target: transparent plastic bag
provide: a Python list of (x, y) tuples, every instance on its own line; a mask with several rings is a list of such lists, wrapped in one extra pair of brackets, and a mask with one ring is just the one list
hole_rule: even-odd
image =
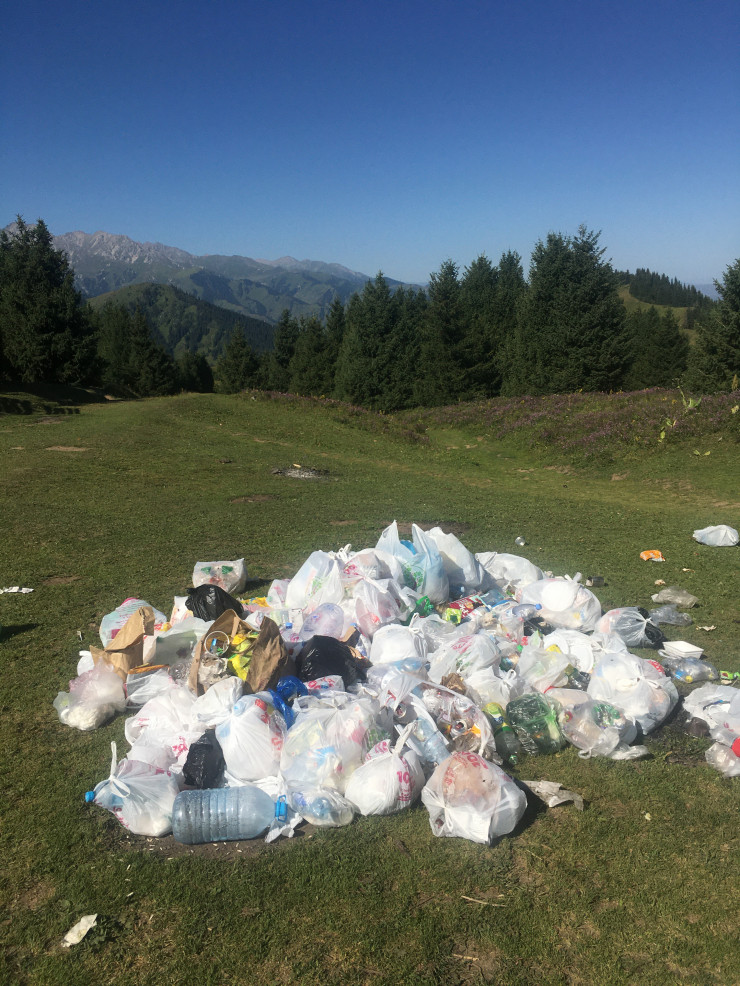
[(123, 684), (120, 677), (101, 660), (96, 666), (69, 682), (69, 693), (59, 692), (53, 703), (62, 723), (82, 731), (94, 730), (125, 709), (126, 699)]
[(658, 627), (645, 612), (636, 607), (623, 607), (610, 610), (603, 615), (596, 625), (596, 629), (605, 633), (617, 633), (629, 647), (657, 647), (666, 639)]
[(731, 747), (721, 743), (715, 743), (706, 750), (705, 755), (707, 762), (727, 778), (736, 777), (740, 777), (740, 741), (739, 741)]
[(607, 702), (615, 706), (640, 725), (644, 733), (649, 733), (666, 718), (678, 701), (678, 694), (674, 684), (653, 662), (644, 660), (628, 653), (608, 654), (595, 665), (587, 691), (590, 698)]
[(561, 729), (567, 740), (579, 749), (579, 756), (586, 758), (594, 756), (602, 756), (617, 759), (635, 758), (647, 754), (647, 747), (630, 747), (637, 734), (637, 728), (634, 722), (620, 710), (606, 702), (598, 702), (587, 697), (586, 701), (565, 708), (558, 716)]
[(138, 761), (126, 759), (117, 764), (116, 743), (111, 743), (112, 758), (110, 776), (94, 788), (94, 803), (112, 812), (123, 826), (134, 834), (156, 837), (164, 836), (171, 831), (172, 808), (179, 789), (176, 779), (168, 772)]
[(427, 532), (427, 537), (433, 540), (442, 558), (445, 573), (451, 587), (454, 587), (457, 594), (462, 595), (478, 590), (484, 583), (487, 574), (484, 568), (454, 534), (446, 533), (439, 527), (435, 527)]
[(601, 615), (601, 604), (595, 596), (575, 579), (546, 578), (530, 584), (517, 593), (519, 603), (540, 604), (541, 608), (540, 617), (553, 627), (587, 631), (594, 630)]
[(504, 771), (496, 765), (471, 752), (455, 752), (438, 766), (422, 791), (421, 798), (429, 813), (431, 830), (436, 836), (461, 837), (479, 843), (490, 845), (495, 839), (513, 831), (526, 810), (526, 795)]

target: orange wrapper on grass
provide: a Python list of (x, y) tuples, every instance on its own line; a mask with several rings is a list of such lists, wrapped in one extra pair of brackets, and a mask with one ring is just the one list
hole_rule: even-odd
[(642, 551), (640, 554), (640, 559), (647, 561), (664, 562), (665, 559), (660, 550), (654, 549)]

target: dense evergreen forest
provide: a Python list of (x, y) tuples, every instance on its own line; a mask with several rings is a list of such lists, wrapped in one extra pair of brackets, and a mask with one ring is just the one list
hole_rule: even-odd
[[(172, 299), (166, 304), (156, 287), (136, 306), (111, 303), (93, 309), (74, 288), (74, 273), (64, 252), (55, 249), (44, 222), (29, 227), (20, 217), (15, 232), (0, 232), (0, 381), (30, 385), (48, 381), (99, 386), (123, 395), (141, 396), (217, 388), (229, 392), (251, 387), (335, 398), (383, 411), (510, 395), (602, 391), (676, 385), (679, 380), (696, 389), (710, 391), (735, 386), (740, 364), (740, 259), (726, 269), (717, 304), (661, 275), (639, 270), (632, 280), (672, 291), (670, 304), (695, 310), (693, 347), (670, 308), (627, 311), (616, 290), (625, 279), (604, 258), (598, 234), (582, 226), (574, 236), (551, 232), (534, 246), (526, 277), (519, 254), (506, 250), (495, 264), (483, 254), (462, 271), (448, 259), (431, 276), (427, 290), (393, 289), (381, 272), (344, 304), (336, 297), (324, 321), (315, 316), (294, 317), (286, 310), (275, 327), (273, 348), (261, 352), (237, 321), (219, 330), (219, 359), (190, 349), (208, 315), (193, 308), (187, 296), (174, 299), (183, 317), (172, 316)], [(157, 325), (157, 306), (168, 318)]]

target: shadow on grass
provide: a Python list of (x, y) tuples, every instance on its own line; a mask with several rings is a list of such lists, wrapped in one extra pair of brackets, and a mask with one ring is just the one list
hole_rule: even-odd
[(32, 622), (27, 624), (13, 625), (4, 625), (0, 626), (0, 643), (20, 634), (34, 630), (40, 625)]
[(0, 414), (21, 415), (44, 414), (63, 415), (80, 414), (79, 405), (101, 403), (106, 403), (107, 399), (103, 391), (58, 384), (39, 384), (35, 385), (7, 386), (0, 390)]

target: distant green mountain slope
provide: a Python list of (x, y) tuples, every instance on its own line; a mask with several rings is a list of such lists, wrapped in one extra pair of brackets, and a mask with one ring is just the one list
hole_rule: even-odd
[[(131, 284), (155, 283), (171, 285), (221, 307), (276, 323), (286, 308), (296, 317), (313, 314), (324, 317), (336, 294), (344, 303), (369, 280), (368, 276), (337, 264), (283, 257), (275, 261), (257, 260), (244, 256), (193, 255), (183, 250), (158, 243), (140, 243), (122, 235), (100, 232), (89, 234), (80, 231), (54, 236), (54, 246), (65, 251), (75, 272), (77, 288), (89, 299)], [(392, 288), (402, 282), (386, 279)]]
[(187, 351), (201, 353), (212, 360), (217, 358), (235, 330), (241, 329), (253, 349), (261, 351), (272, 349), (274, 328), (266, 321), (223, 308), (170, 285), (158, 284), (135, 284), (88, 299), (92, 308), (99, 309), (110, 303), (121, 306), (132, 312), (140, 308), (162, 343), (169, 352), (177, 356)]

